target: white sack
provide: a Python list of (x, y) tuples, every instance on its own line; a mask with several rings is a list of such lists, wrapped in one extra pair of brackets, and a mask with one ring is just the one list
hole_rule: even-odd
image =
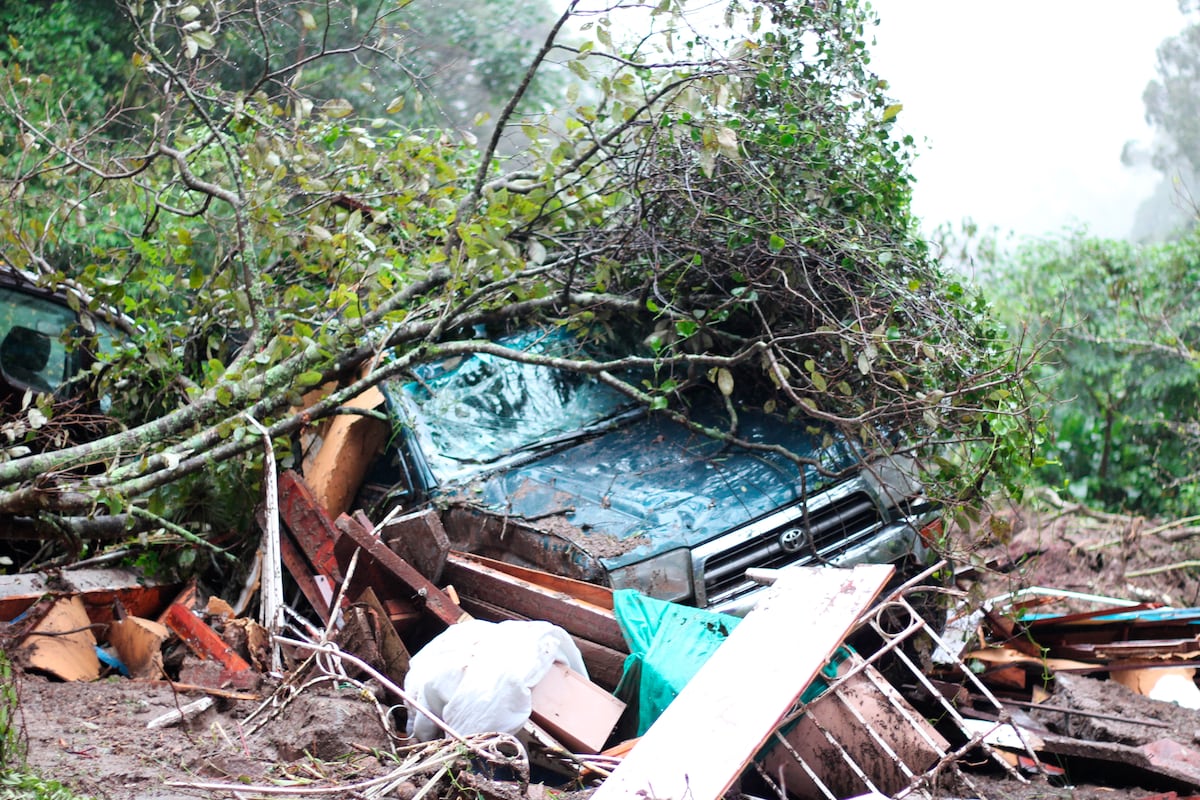
[[(580, 651), (563, 628), (544, 621), (506, 621), (498, 623), (471, 619), (452, 625), (413, 656), (404, 683), (405, 693), (463, 735), (487, 732), (515, 733), (528, 720), (531, 710), (531, 688), (541, 681), (555, 662), (563, 663), (577, 672), (587, 675)], [(425, 715), (408, 705), (408, 733), (422, 742), (442, 736), (442, 730)]]

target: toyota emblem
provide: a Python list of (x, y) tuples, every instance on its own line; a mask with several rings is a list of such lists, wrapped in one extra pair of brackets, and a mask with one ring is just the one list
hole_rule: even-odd
[(790, 553), (799, 551), (805, 543), (805, 536), (803, 531), (798, 528), (792, 528), (783, 532), (779, 538), (779, 543), (783, 550)]

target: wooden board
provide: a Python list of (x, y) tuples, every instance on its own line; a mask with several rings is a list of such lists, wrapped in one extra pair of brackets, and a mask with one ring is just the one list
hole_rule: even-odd
[(376, 532), (392, 551), (409, 563), (430, 581), (436, 584), (440, 582), (450, 547), (448, 538), (437, 512), (432, 509), (424, 509), (419, 511), (403, 515), (385, 523)]
[(583, 601), (565, 592), (553, 589), (507, 573), (484, 563), (480, 560), (451, 552), (446, 565), (443, 578), (462, 594), (514, 612), (528, 619), (546, 620), (560, 626), (569, 633), (589, 640), (615, 650), (627, 650), (627, 646), (611, 608), (611, 592), (607, 608)]
[(478, 564), (550, 590), (609, 610), (613, 610), (613, 591), (608, 587), (556, 575), (552, 573), (523, 567), (474, 554), (452, 551), (449, 555), (449, 559), (460, 565), (469, 564)]
[[(390, 550), (382, 540), (372, 532), (367, 530), (353, 517), (342, 513), (336, 521), (337, 530), (341, 532), (335, 552), (340, 554), (348, 564), (355, 548), (361, 548), (360, 565), (364, 567), (363, 560), (369, 561), (386, 573), (389, 583), (404, 588), (403, 599), (419, 605), (428, 613), (446, 625), (454, 624), (463, 618), (464, 611), (452, 602), (446, 594), (422, 575), (410, 564)], [(387, 588), (379, 579), (370, 584), (385, 605), (388, 598), (383, 594)], [(352, 589), (358, 584), (357, 577), (352, 583)]]
[(719, 800), (740, 775), (860, 617), (887, 583), (894, 569), (885, 565), (861, 565), (851, 570), (796, 567), (785, 569), (765, 596), (691, 680), (608, 779), (592, 796), (592, 800), (651, 797), (675, 800)]
[(133, 678), (160, 678), (163, 672), (162, 645), (170, 633), (165, 625), (154, 621), (136, 617), (127, 617), (123, 620), (114, 621), (109, 628), (109, 641), (117, 651), (120, 658)]
[[(304, 477), (315, 497), (332, 518), (347, 512), (362, 481), (374, 459), (385, 443), (389, 432), (389, 426), (383, 420), (361, 415), (337, 415), (330, 419), (324, 427), (320, 446), (315, 455), (304, 464)], [(343, 405), (348, 409), (374, 409), (384, 406), (384, 397), (377, 388), (372, 387)]]
[(21, 643), (18, 650), (28, 668), (51, 674), (65, 681), (94, 680), (99, 677), (100, 665), (96, 652), (96, 641), (82, 597), (74, 596), (58, 598), (50, 609)]
[(178, 635), (181, 640), (200, 658), (213, 660), (230, 673), (249, 672), (252, 667), (231, 648), (214, 630), (185, 607), (176, 603), (168, 608), (164, 624)]

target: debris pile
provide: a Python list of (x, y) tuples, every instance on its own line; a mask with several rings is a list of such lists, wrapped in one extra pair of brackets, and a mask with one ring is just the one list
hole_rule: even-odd
[[(468, 787), (489, 798), (536, 797), (543, 787), (587, 789), (598, 799), (644, 796), (713, 800), (730, 795), (811, 798), (989, 796), (989, 782), (1067, 781), (1098, 764), (1135, 772), (1178, 796), (1200, 788), (1200, 753), (1190, 728), (1153, 711), (1129, 712), (1130, 695), (1178, 714), (1200, 707), (1194, 671), (1200, 660), (1199, 609), (1180, 609), (1036, 588), (977, 604), (943, 578), (951, 569), (941, 562), (900, 585), (891, 565), (755, 570), (750, 577), (767, 586), (744, 619), (691, 608), (451, 550), (437, 514), (429, 510), (373, 522), (360, 512), (332, 517), (300, 475), (288, 472), (279, 477), (276, 507), (263, 510), (262, 584), (231, 604), (188, 585), (157, 585), (123, 569), (83, 569), (0, 577), (0, 632), (5, 650), (22, 670), (73, 683), (119, 673), (127, 684), (168, 685), (178, 697), (173, 707), (147, 716), (147, 729), (214, 727), (231, 754), (259, 738), (305, 728), (307, 699), (326, 690), (364, 708), (381, 733), (376, 745), (349, 744), (330, 730), (273, 751), (279, 759), (338, 758), (350, 746), (374, 763), (353, 773), (309, 767), (305, 781), (288, 786), (290, 795), (412, 796)], [(171, 784), (181, 791), (267, 797), (271, 785), (198, 769), (194, 777)], [(266, 602), (272, 549), (298, 608)], [(258, 595), (258, 619), (246, 616)]]

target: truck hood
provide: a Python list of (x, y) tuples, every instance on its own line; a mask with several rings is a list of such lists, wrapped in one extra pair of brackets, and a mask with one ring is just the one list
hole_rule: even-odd
[[(845, 442), (830, 434), (810, 432), (804, 423), (790, 424), (780, 418), (744, 409), (740, 411), (737, 437), (755, 444), (781, 446), (794, 455), (821, 463), (827, 475), (812, 466), (801, 467), (783, 454), (740, 448), (682, 426), (659, 415), (651, 415), (534, 460), (477, 478), (467, 493), (473, 503), (497, 514), (520, 517), (532, 525), (565, 521), (572, 529), (571, 539), (600, 558), (607, 567), (614, 568), (678, 548), (689, 548), (801, 499), (837, 479), (836, 473), (856, 463)], [(692, 414), (701, 423), (721, 427), (718, 415)]]

